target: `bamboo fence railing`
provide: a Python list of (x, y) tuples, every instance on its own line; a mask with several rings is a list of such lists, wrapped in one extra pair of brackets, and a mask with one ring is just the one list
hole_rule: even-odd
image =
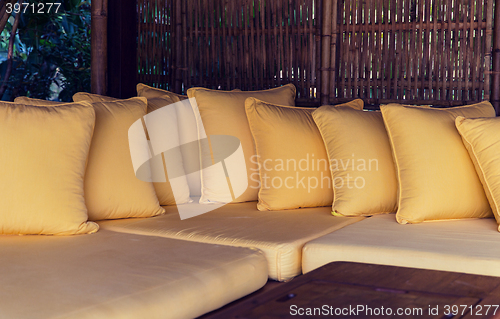
[(333, 104), (361, 97), (366, 103), (374, 106), (395, 101), (413, 104), (428, 104), (448, 106), (500, 98), (500, 32), (494, 32), (495, 20), (500, 20), (494, 0), (360, 0), (304, 0), (138, 0), (138, 65), (140, 82), (181, 93), (194, 86), (200, 86), (228, 90), (236, 88), (247, 90), (265, 89), (292, 82), (298, 87), (297, 105)]

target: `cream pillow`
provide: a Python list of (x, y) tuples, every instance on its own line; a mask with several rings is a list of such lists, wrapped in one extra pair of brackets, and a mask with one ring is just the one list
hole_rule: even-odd
[(496, 220), (499, 225), (498, 229), (500, 232), (500, 214), (499, 210), (500, 198), (500, 117), (490, 118), (467, 119), (463, 117), (457, 117), (456, 122), (456, 126), (462, 137), (464, 143), (474, 164), (477, 173), (481, 181)]
[[(191, 201), (188, 187), (183, 168), (178, 166), (176, 170), (180, 170), (179, 177), (172, 181), (168, 177), (166, 170), (166, 161), (175, 163), (177, 165), (182, 162), (182, 160), (179, 149), (168, 152), (168, 158), (166, 154), (160, 154), (152, 158), (150, 162), (150, 166), (153, 185), (159, 201), (160, 205), (174, 205), (187, 203)], [(81, 92), (74, 94), (73, 99), (76, 101), (85, 100), (83, 101), (95, 102), (124, 101), (122, 100), (100, 95)], [(163, 117), (161, 120), (167, 122), (176, 124), (177, 120), (177, 116), (174, 109), (169, 112), (160, 111), (155, 114), (162, 113)], [(168, 134), (166, 140), (174, 140), (174, 145), (178, 140), (178, 134)], [(170, 127), (170, 131), (177, 133), (176, 129)], [(151, 112), (157, 110), (152, 108)], [(150, 102), (148, 99), (148, 108)]]
[[(85, 177), (85, 197), (90, 220), (115, 219), (133, 217), (149, 217), (164, 214), (164, 209), (160, 207), (154, 188), (151, 182), (139, 180), (136, 176), (133, 166), (129, 147), (128, 132), (131, 125), (146, 114), (147, 99), (137, 97), (125, 100), (117, 100), (110, 102), (92, 102), (96, 115), (96, 123), (89, 156), (89, 160)], [(89, 94), (75, 94), (73, 97), (75, 101), (89, 100)]]
[(188, 97), (184, 95), (177, 94), (172, 92), (161, 89), (156, 88), (140, 83), (136, 87), (138, 96), (142, 97), (146, 97), (148, 100), (148, 113), (165, 106), (171, 104), (188, 99)]
[(20, 97), (16, 97), (14, 100), (15, 103), (23, 104), (27, 104), (35, 106), (58, 106), (63, 104), (67, 104), (68, 103), (57, 101), (53, 101), (38, 99), (21, 96)]
[(319, 108), (313, 112), (313, 118), (318, 127), (326, 147), (334, 186), (332, 211), (333, 215), (346, 216), (367, 216), (376, 214), (397, 212), (397, 180), (391, 148), (381, 113), (376, 111), (366, 111), (358, 110), (348, 107), (338, 107), (327, 105)]
[(491, 216), (491, 211), (483, 189), (470, 158), (455, 125), (455, 117), (462, 116), (467, 118), (476, 117), (495, 117), (495, 111), (489, 102), (482, 102), (477, 104), (445, 109), (428, 109), (409, 107), (396, 104), (390, 104), (381, 107), (384, 121), (391, 143), (399, 185), (398, 192), (398, 210), (396, 216), (398, 223), (416, 223), (428, 220), (434, 220), (487, 217)]
[[(255, 146), (245, 112), (245, 100), (250, 96), (270, 103), (293, 106), (296, 92), (295, 88), (291, 83), (281, 87), (260, 91), (222, 91), (199, 88), (192, 88), (187, 91), (188, 96), (196, 100), (197, 107), (193, 106), (197, 113), (198, 109), (202, 120), (198, 124), (199, 138), (207, 137), (219, 135), (234, 136), (240, 141), (244, 160), (246, 167), (246, 177), (238, 172), (226, 172), (230, 175), (234, 173), (233, 179), (229, 178), (230, 182), (236, 182), (239, 186), (234, 188), (242, 187), (242, 185), (246, 188), (240, 196), (235, 196), (230, 190), (226, 181), (220, 178), (221, 170), (216, 166), (202, 169), (202, 192), (201, 203), (220, 202), (241, 202), (257, 200), (257, 196), (260, 182), (258, 178), (251, 177), (258, 169), (257, 164), (254, 159), (255, 151)], [(235, 160), (239, 156), (236, 151)]]
[(1, 178), (0, 189), (0, 234), (36, 234), (59, 235), (94, 233), (98, 230), (98, 225), (92, 222), (87, 222), (87, 211), (84, 198), (84, 174), (95, 121), (95, 113), (91, 105), (84, 103), (61, 104), (59, 108), (48, 108), (16, 103), (0, 102), (0, 174)]
[(197, 126), (192, 107), (187, 97), (164, 90), (152, 87), (142, 84), (137, 84), (137, 90), (138, 96), (146, 97), (148, 100), (148, 114), (163, 107), (174, 104), (176, 120), (177, 120), (179, 144), (183, 146), (180, 148), (182, 159), (184, 166), (186, 182), (189, 188), (189, 192), (188, 196), (201, 197), (201, 182), (199, 158), (198, 135)]
[[(333, 196), (331, 175), (326, 152), (320, 133), (312, 117), (313, 108), (302, 108), (276, 105), (252, 98), (248, 98), (245, 103), (247, 116), (256, 147), (256, 158), (251, 159), (258, 166), (251, 176), (252, 180), (260, 178), (260, 187), (257, 206), (259, 210), (277, 210), (326, 206), (331, 205)], [(363, 103), (360, 99), (344, 105), (363, 109)]]
[(78, 101), (99, 102), (109, 102), (120, 101), (121, 99), (114, 98), (112, 97), (95, 94), (84, 92), (77, 92), (79, 93), (75, 93), (72, 97), (74, 101)]

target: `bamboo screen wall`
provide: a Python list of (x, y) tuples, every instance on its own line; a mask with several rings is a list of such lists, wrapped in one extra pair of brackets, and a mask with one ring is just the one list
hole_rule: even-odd
[(303, 0), (138, 0), (138, 34), (139, 82), (184, 94), (188, 87), (199, 86), (227, 90), (233, 89), (254, 90), (270, 88), (291, 82), (298, 88), (297, 105), (334, 104), (360, 97), (372, 105), (404, 100), (413, 104), (455, 105), (479, 101), (490, 97), (490, 83), (494, 0), (367, 0), (361, 1)]

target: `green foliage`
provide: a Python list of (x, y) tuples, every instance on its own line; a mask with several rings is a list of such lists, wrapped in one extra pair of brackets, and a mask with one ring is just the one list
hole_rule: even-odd
[[(61, 2), (58, 12), (55, 12), (55, 5), (49, 13), (46, 5), (44, 13), (38, 13), (30, 7), (21, 14), (18, 32), (15, 42), (13, 71), (9, 79), (8, 89), (2, 98), (4, 100), (12, 100), (17, 96), (29, 96), (34, 98), (70, 101), (73, 93), (90, 90), (90, 1), (74, 0), (66, 0)], [(10, 31), (12, 27), (13, 17), (11, 17), (2, 35), (0, 46), (0, 62), (0, 75), (5, 75), (7, 51)], [(26, 2), (37, 5), (49, 1), (37, 1), (31, 0)]]

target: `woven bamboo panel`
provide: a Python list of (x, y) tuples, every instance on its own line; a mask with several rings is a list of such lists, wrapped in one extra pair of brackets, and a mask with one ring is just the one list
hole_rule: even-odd
[(330, 81), (328, 89), (328, 101), (333, 104), (359, 97), (367, 103), (375, 105), (391, 102), (407, 102), (413, 104), (428, 104), (450, 106), (476, 102), (490, 98), (490, 84), (493, 18), (493, 0), (442, 0), (438, 1), (424, 0), (368, 0), (362, 1), (346, 0), (335, 2), (336, 10), (332, 10), (332, 20), (336, 22), (332, 28), (332, 41), (336, 44), (330, 66)]
[(271, 1), (255, 0), (164, 0), (156, 1), (138, 0), (139, 25), (138, 27), (139, 39), (138, 55), (139, 59), (139, 81), (183, 94), (189, 87), (198, 86), (227, 90), (238, 88), (244, 90), (257, 90), (270, 88), (293, 82), (298, 90), (298, 100), (304, 103), (318, 103), (317, 90), (319, 78), (317, 74), (320, 64), (320, 23), (318, 15), (322, 1), (316, 0), (275, 0)]
[(173, 39), (174, 33), (172, 20), (173, 16), (173, 1), (161, 0), (150, 1), (146, 0), (137, 0), (138, 16), (138, 66), (139, 74), (138, 78), (139, 82), (165, 89), (170, 89), (175, 79), (171, 68), (174, 56), (173, 53)]
[(293, 82), (298, 90), (297, 105), (335, 104), (361, 97), (366, 103), (375, 107), (383, 103), (394, 102), (448, 106), (466, 104), (490, 99), (492, 70), (492, 46), (500, 40), (493, 41), (494, 0), (271, 0), (138, 0), (138, 67), (140, 82), (184, 94), (189, 87), (199, 86), (227, 90), (238, 88), (244, 90), (261, 90)]

